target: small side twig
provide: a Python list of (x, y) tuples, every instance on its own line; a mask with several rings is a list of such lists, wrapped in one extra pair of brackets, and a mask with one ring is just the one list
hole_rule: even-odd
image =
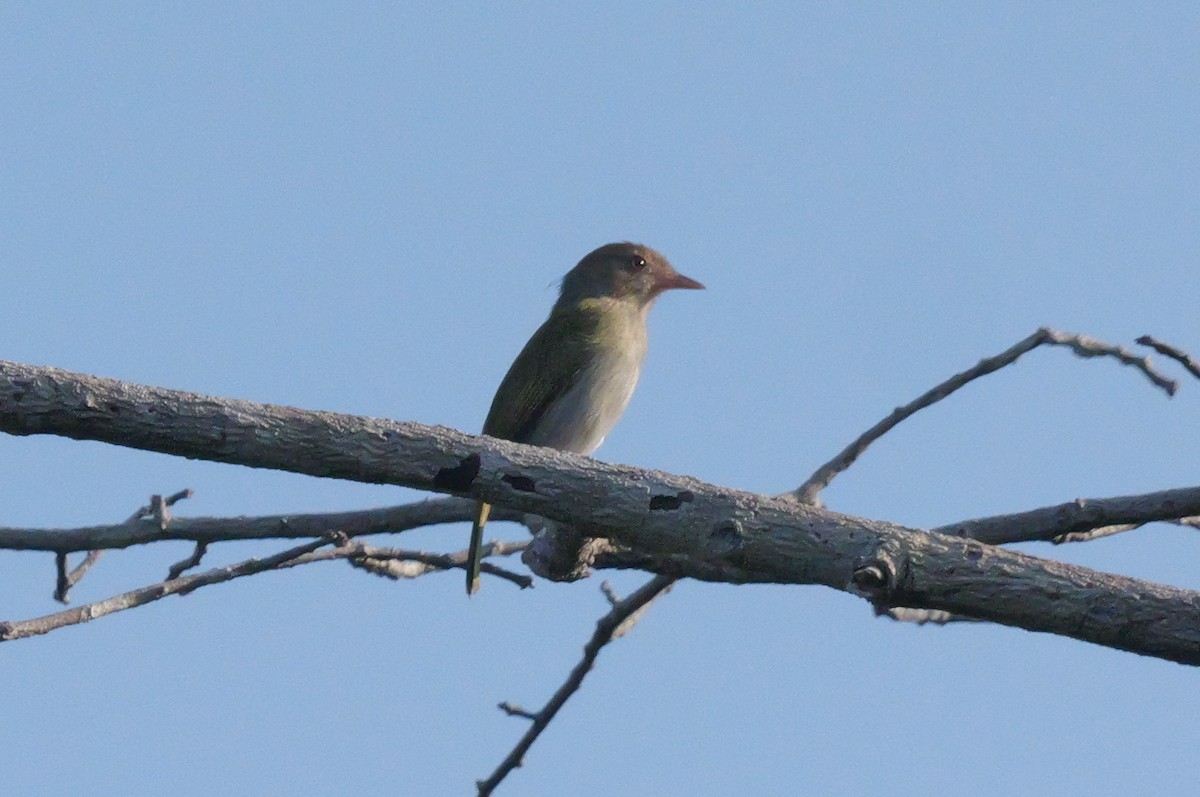
[(54, 600), (65, 605), (70, 603), (70, 591), (102, 556), (104, 552), (103, 550), (89, 550), (79, 564), (68, 572), (67, 565), (67, 553), (56, 553), (56, 568), (57, 572), (56, 585), (53, 596)]
[[(358, 554), (348, 558), (349, 563), (353, 566), (390, 579), (414, 578), (430, 572), (466, 568), (467, 551), (447, 554), (358, 545)], [(481, 565), (481, 572), (504, 579), (523, 589), (534, 587), (534, 581), (530, 576), (505, 569), (485, 560)], [(528, 541), (509, 543), (494, 541), (485, 546), (484, 557), (507, 556), (522, 551), (529, 545)]]
[[(69, 592), (97, 562), (104, 554), (104, 549), (88, 550), (83, 560), (73, 569), (67, 572), (67, 559), (65, 551), (56, 553), (56, 565), (58, 573), (54, 595), (55, 600), (65, 605), (70, 603)], [(165, 531), (170, 519), (169, 507), (181, 500), (191, 497), (193, 493), (190, 489), (184, 489), (165, 498), (159, 494), (152, 495), (149, 504), (140, 508), (125, 521), (126, 524), (133, 524), (150, 517), (156, 521), (161, 531)]]
[(527, 719), (532, 721), (537, 719), (537, 714), (524, 709), (507, 701), (498, 704), (498, 708), (509, 716), (512, 716)]
[(601, 584), (600, 588), (602, 592), (612, 608), (616, 608), (619, 604), (621, 599), (612, 586), (610, 582), (606, 580)]
[(55, 555), (56, 580), (56, 584), (54, 592), (54, 599), (59, 602), (64, 604), (69, 602), (69, 597), (68, 593), (71, 585), (70, 578), (68, 571), (68, 561), (67, 554), (60, 552)]
[(870, 445), (913, 414), (944, 399), (971, 382), (1013, 363), (1024, 354), (1042, 345), (1065, 346), (1081, 357), (1110, 357), (1123, 364), (1138, 369), (1155, 385), (1171, 396), (1176, 392), (1178, 385), (1155, 370), (1148, 358), (1137, 356), (1124, 348), (1081, 335), (1062, 332), (1044, 327), (998, 355), (983, 359), (973, 367), (956, 375), (936, 386), (908, 404), (897, 408), (861, 435), (832, 459), (816, 470), (810, 478), (788, 496), (803, 504), (819, 505), (819, 495), (835, 477), (851, 466)]
[(531, 726), (488, 779), (477, 781), (478, 794), (482, 797), (489, 795), (512, 770), (522, 765), (525, 754), (571, 696), (579, 689), (603, 647), (624, 635), (655, 599), (669, 590), (676, 580), (672, 576), (657, 575), (625, 599), (619, 600), (608, 613), (598, 621), (593, 635), (585, 646), (583, 655), (566, 680), (538, 712), (530, 712), (507, 703), (500, 704), (500, 708), (510, 715), (530, 720)]
[(201, 562), (208, 549), (208, 544), (204, 542), (198, 542), (194, 547), (193, 553), (190, 556), (171, 565), (168, 572), (167, 580), (177, 578), (188, 570), (198, 566)]
[(1135, 342), (1153, 349), (1160, 354), (1174, 360), (1179, 363), (1195, 377), (1200, 379), (1200, 362), (1180, 349), (1164, 342), (1159, 341), (1150, 335), (1144, 335), (1137, 338)]
[(106, 615), (147, 604), (173, 594), (187, 594), (201, 587), (255, 574), (285, 566), (302, 556), (331, 543), (331, 539), (323, 538), (263, 559), (249, 559), (238, 564), (153, 584), (86, 605), (23, 621), (0, 621), (0, 642), (43, 634), (65, 626), (80, 624)]
[(1141, 528), (1151, 522), (1161, 522), (1179, 526), (1195, 528), (1200, 527), (1200, 516), (1191, 516), (1178, 518), (1166, 518), (1155, 521), (1147, 520), (1142, 522), (1104, 526), (1092, 530), (1069, 532), (1053, 537), (1051, 541), (1055, 544), (1086, 542)]
[(151, 495), (150, 503), (140, 508), (127, 519), (126, 523), (132, 523), (145, 519), (152, 519), (157, 522), (161, 530), (165, 530), (170, 520), (169, 508), (180, 501), (191, 497), (195, 494), (190, 488), (186, 488), (164, 498), (162, 495), (157, 494)]

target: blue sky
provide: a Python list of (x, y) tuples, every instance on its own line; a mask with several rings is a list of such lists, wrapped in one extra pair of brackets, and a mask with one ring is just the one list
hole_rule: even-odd
[[(891, 408), (1045, 324), (1126, 344), (1148, 332), (1198, 352), (1200, 9), (1191, 4), (758, 4), (483, 4), (59, 3), (0, 6), (0, 271), (3, 357), (173, 388), (477, 430), (506, 367), (553, 303), (555, 281), (588, 250), (612, 239), (648, 242), (709, 290), (664, 297), (651, 318), (651, 348), (638, 395), (597, 456), (773, 494), (790, 488)], [(682, 584), (612, 648), (502, 793), (574, 794), (838, 794), (888, 783), (891, 794), (1188, 794), (1200, 775), (1193, 744), (1200, 699), (1193, 670), (1061, 639), (991, 626), (920, 628), (875, 619), (864, 602), (826, 589)], [(465, 794), (498, 763), (525, 727), (494, 709), (502, 699), (537, 707), (563, 679), (605, 605), (597, 580), (520, 592), (498, 581), (468, 602), (456, 574), (397, 584), (326, 564), (221, 586), (0, 649), (8, 689), (0, 739), (9, 794)], [(835, 510), (922, 526), (1071, 500), (1195, 484), (1200, 384), (1168, 401), (1132, 370), (1042, 350), (904, 424), (825, 493)], [(120, 521), (153, 494), (195, 489), (181, 514), (224, 515), (345, 509), (415, 500), (415, 493), (198, 462), (52, 438), (0, 438), (0, 525), (68, 526)], [(1154, 527), (1084, 547), (1027, 546), (1027, 551), (1196, 589), (1196, 532)], [(0, 619), (53, 612), (50, 555), (0, 553)], [(82, 603), (161, 578), (186, 546), (110, 554), (74, 593)], [(457, 551), (469, 529), (447, 526), (402, 536), (406, 546)], [(275, 550), (279, 545), (223, 545), (208, 556), (213, 565)], [(625, 592), (642, 579), (622, 573), (610, 579)]]

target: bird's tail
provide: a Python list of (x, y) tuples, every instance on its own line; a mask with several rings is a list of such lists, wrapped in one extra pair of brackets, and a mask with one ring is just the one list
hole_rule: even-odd
[(487, 522), (491, 508), (490, 504), (480, 502), (478, 506), (469, 545), (466, 566), (466, 582), (467, 592), (469, 596), (477, 592), (480, 586), (480, 572), (482, 555), (483, 529)]

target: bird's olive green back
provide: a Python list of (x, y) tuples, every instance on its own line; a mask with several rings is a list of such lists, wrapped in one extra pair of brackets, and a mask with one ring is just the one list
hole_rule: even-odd
[(529, 442), (539, 420), (554, 403), (568, 392), (595, 361), (598, 350), (598, 339), (607, 320), (600, 301), (586, 300), (568, 308), (556, 308), (531, 338), (513, 363), (497, 391), (483, 428), (483, 434), (522, 443)]

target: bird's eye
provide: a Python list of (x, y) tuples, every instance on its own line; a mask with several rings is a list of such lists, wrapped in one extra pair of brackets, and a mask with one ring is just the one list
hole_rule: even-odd
[(642, 270), (647, 266), (647, 262), (643, 257), (635, 255), (630, 258), (627, 266), (628, 270), (636, 272)]

